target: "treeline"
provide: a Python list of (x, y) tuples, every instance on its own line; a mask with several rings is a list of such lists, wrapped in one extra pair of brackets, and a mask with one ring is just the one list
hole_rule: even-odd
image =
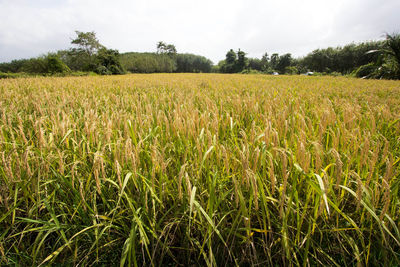
[(77, 37), (70, 42), (75, 46), (67, 50), (61, 50), (55, 53), (49, 53), (46, 55), (35, 58), (28, 59), (14, 60), (8, 63), (4, 63), (0, 64), (0, 72), (7, 73), (24, 73), (40, 75), (59, 75), (83, 72), (91, 72), (104, 75), (105, 74), (122, 74), (124, 71), (119, 61), (119, 54), (118, 50), (108, 49), (100, 43), (96, 37), (94, 32), (82, 32), (76, 31)]
[(274, 53), (270, 55), (266, 53), (260, 58), (247, 58), (245, 52), (240, 49), (236, 52), (232, 49), (227, 52), (224, 60), (220, 61), (214, 69), (216, 72), (227, 73), (249, 73), (290, 74), (313, 73), (337, 75), (351, 75), (356, 77), (375, 78), (400, 79), (400, 34), (395, 34), (391, 35), (387, 34), (385, 41), (373, 41), (356, 44), (351, 44), (341, 47), (331, 47), (324, 49), (319, 49), (315, 50), (301, 58), (293, 58), (290, 53), (281, 55)]
[(121, 64), (124, 68), (126, 70), (133, 73), (156, 73), (165, 72), (169, 73), (174, 71), (176, 67), (175, 62), (170, 56), (162, 54), (152, 53), (141, 53), (132, 52), (128, 53), (121, 54), (120, 61), (121, 59)]
[(190, 54), (178, 54), (176, 47), (172, 44), (168, 44), (161, 41), (157, 43), (157, 53), (139, 53), (135, 52), (123, 53), (120, 57), (121, 64), (126, 71), (133, 73), (157, 73), (188, 72), (192, 73), (201, 72), (206, 73), (211, 72), (213, 64), (212, 61), (202, 56)]
[(370, 42), (366, 42), (358, 44), (350, 44), (342, 47), (319, 49), (313, 51), (303, 58), (300, 59), (296, 62), (299, 68), (306, 68), (313, 71), (330, 73), (333, 72), (338, 72), (344, 74), (349, 74), (360, 66), (377, 61), (379, 56), (377, 53), (369, 53), (369, 51), (378, 50), (383, 48), (385, 43), (384, 41), (374, 41)]
[(277, 53), (275, 53), (270, 56), (266, 52), (261, 59), (255, 58), (247, 58), (245, 53), (239, 49), (236, 53), (232, 48), (226, 55), (226, 59), (219, 62), (218, 65), (215, 69), (216, 72), (227, 73), (238, 73), (261, 72), (271, 74), (277, 73), (282, 74), (289, 72), (291, 67), (295, 61), (292, 57), (290, 53), (280, 55)]
[(5, 73), (18, 73), (41, 74), (51, 74), (69, 72), (71, 71), (69, 67), (64, 63), (60, 59), (57, 54), (49, 53), (49, 54), (35, 58), (28, 59), (14, 60), (10, 62), (6, 63), (0, 63), (0, 72)]
[(336, 75), (352, 75), (356, 77), (395, 79), (400, 79), (400, 34), (386, 35), (386, 41), (373, 41), (315, 50), (301, 58), (293, 58), (291, 54), (266, 53), (260, 58), (248, 58), (243, 50), (235, 51), (231, 49), (227, 52), (224, 59), (214, 66), (210, 60), (202, 56), (190, 54), (178, 54), (174, 45), (161, 42), (157, 42), (157, 51), (153, 53), (139, 53), (133, 52), (120, 54), (118, 50), (109, 49), (100, 43), (94, 32), (82, 32), (76, 31), (77, 37), (71, 41), (72, 48), (30, 59), (14, 60), (8, 63), (0, 63), (0, 77), (14, 77), (8, 73), (21, 73), (51, 75), (58, 75), (88, 73), (95, 73), (103, 75), (130, 73), (157, 73), (190, 72), (247, 73), (292, 74), (314, 73)]
[(341, 47), (335, 48), (319, 49), (312, 52), (305, 57), (297, 60), (297, 66), (301, 69), (306, 69), (326, 73), (332, 73), (349, 74), (353, 76), (361, 78), (390, 79), (400, 79), (400, 34), (386, 34), (386, 39), (382, 41), (378, 41), (366, 42), (358, 44), (352, 44)]
[(176, 54), (156, 53), (144, 53), (130, 52), (121, 54), (120, 58), (121, 64), (126, 71), (133, 73), (156, 73), (189, 72), (194, 73), (201, 72), (206, 73), (211, 72), (213, 66), (212, 61), (202, 56), (190, 54), (182, 54), (174, 53)]
[(324, 49), (318, 49), (313, 51), (304, 57), (300, 58), (295, 58), (289, 53), (281, 55), (274, 53), (270, 55), (266, 53), (260, 58), (246, 58), (246, 53), (240, 50), (236, 52), (231, 49), (226, 55), (226, 59), (218, 62), (218, 72), (228, 73), (247, 72), (256, 71), (265, 73), (292, 74), (297, 74), (309, 72), (332, 73), (349, 74), (359, 67), (366, 64), (377, 61), (380, 56), (376, 53), (369, 53), (369, 51), (383, 49), (385, 41), (375, 41), (373, 42), (366, 42), (358, 44), (350, 44), (343, 47), (331, 47)]
[(178, 54), (174, 45), (161, 42), (157, 44), (157, 53), (137, 53), (133, 52), (120, 54), (118, 50), (109, 49), (100, 43), (94, 32), (82, 32), (76, 31), (77, 37), (71, 41), (73, 47), (66, 50), (62, 50), (35, 58), (28, 59), (14, 60), (10, 62), (0, 64), (0, 77), (17, 77), (13, 73), (37, 75), (83, 75), (89, 73), (96, 73), (101, 75), (122, 74), (127, 72), (134, 73), (154, 73), (161, 72), (165, 73), (178, 72), (211, 72), (213, 64), (210, 60), (202, 56), (190, 54)]

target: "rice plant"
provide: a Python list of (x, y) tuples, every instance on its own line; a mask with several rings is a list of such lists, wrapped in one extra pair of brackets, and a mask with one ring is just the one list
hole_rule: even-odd
[(335, 266), (400, 265), (400, 83), (395, 81), (363, 80), (335, 77), (193, 74), (155, 74), (102, 77), (26, 78), (0, 80), (0, 264), (31, 266), (63, 265), (178, 266), (224, 266), (331, 265)]

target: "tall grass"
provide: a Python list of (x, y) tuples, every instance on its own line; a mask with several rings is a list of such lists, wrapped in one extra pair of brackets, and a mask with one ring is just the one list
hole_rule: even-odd
[(155, 75), (130, 75), (117, 77), (33, 78), (0, 81), (0, 264), (37, 266), (50, 264), (143, 266), (178, 265), (236, 266), (259, 265), (334, 265), (338, 266), (367, 265), (400, 265), (400, 179), (400, 86), (398, 82), (319, 77), (287, 77), (224, 75), (159, 74)]

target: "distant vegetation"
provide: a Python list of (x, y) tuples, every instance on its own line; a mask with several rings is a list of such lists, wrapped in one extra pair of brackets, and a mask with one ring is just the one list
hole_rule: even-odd
[(356, 44), (350, 44), (343, 47), (320, 49), (315, 50), (304, 57), (300, 58), (293, 58), (290, 53), (281, 55), (274, 53), (270, 56), (266, 52), (261, 59), (255, 58), (247, 58), (245, 53), (239, 49), (237, 52), (231, 50), (227, 52), (225, 60), (220, 61), (216, 67), (217, 72), (226, 73), (249, 73), (253, 72), (287, 74), (299, 74), (309, 72), (317, 72), (321, 74), (342, 75), (351, 75), (356, 77), (371, 78), (400, 79), (400, 34), (387, 34), (385, 41), (373, 41)]
[(172, 72), (176, 69), (176, 65), (174, 60), (170, 56), (162, 54), (152, 53), (141, 53), (131, 52), (122, 54), (120, 58), (122, 66), (128, 71), (132, 73), (168, 73)]
[(167, 44), (161, 41), (157, 43), (157, 53), (134, 53), (136, 52), (125, 53), (121, 55), (121, 63), (125, 70), (132, 73), (161, 73), (184, 72), (188, 73), (205, 72), (203, 73), (211, 72), (213, 64), (212, 61), (202, 56), (190, 54), (178, 54), (174, 44)]
[(384, 45), (384, 41), (374, 41), (370, 42), (366, 42), (358, 44), (349, 44), (343, 47), (320, 49), (315, 50), (303, 58), (298, 59), (293, 63), (300, 69), (307, 69), (318, 72), (327, 72), (325, 73), (338, 72), (344, 74), (349, 74), (358, 67), (373, 62), (377, 61), (378, 57), (376, 54), (368, 53), (369, 51), (382, 48)]
[(175, 46), (161, 41), (157, 43), (157, 52), (138, 53), (132, 52), (120, 54), (118, 50), (108, 49), (99, 42), (94, 32), (82, 32), (76, 31), (77, 37), (71, 41), (72, 48), (30, 59), (14, 60), (8, 63), (0, 63), (0, 77), (16, 77), (12, 73), (18, 73), (48, 75), (70, 75), (83, 72), (101, 74), (146, 73), (198, 72), (243, 73), (290, 74), (298, 74), (310, 72), (315, 72), (319, 74), (340, 75), (350, 75), (362, 78), (373, 78), (400, 79), (400, 34), (386, 34), (386, 40), (365, 42), (357, 44), (352, 43), (341, 47), (331, 47), (323, 49), (316, 49), (302, 58), (293, 58), (291, 54), (266, 53), (260, 58), (248, 58), (245, 52), (239, 49), (235, 52), (232, 48), (226, 53), (225, 58), (216, 65), (210, 60), (202, 56), (190, 54), (178, 54)]
[(99, 43), (94, 32), (82, 32), (76, 31), (77, 37), (70, 42), (74, 47), (67, 50), (61, 50), (56, 53), (49, 53), (46, 55), (35, 58), (18, 60), (14, 60), (8, 63), (4, 63), (0, 64), (0, 72), (7, 73), (24, 73), (40, 75), (70, 74), (72, 71), (77, 72), (94, 72), (100, 74), (120, 74), (124, 73), (119, 61), (119, 52), (116, 50), (108, 49)]
[(212, 68), (212, 62), (208, 59), (202, 56), (195, 55), (191, 54), (177, 54), (171, 55), (155, 53), (139, 53), (132, 52), (128, 53), (121, 54), (120, 58), (121, 64), (126, 71), (133, 73), (164, 73), (181, 72), (192, 73), (201, 72), (206, 73), (211, 72)]
[(191, 54), (177, 54), (176, 58), (176, 62), (177, 66), (176, 72), (182, 72), (197, 73), (202, 72), (207, 73), (212, 71), (212, 67), (213, 65), (212, 61), (202, 56), (195, 55)]

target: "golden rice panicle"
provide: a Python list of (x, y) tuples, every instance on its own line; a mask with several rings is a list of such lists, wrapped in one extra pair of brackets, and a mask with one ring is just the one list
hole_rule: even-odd
[(282, 167), (281, 171), (282, 181), (283, 184), (281, 186), (281, 196), (279, 204), (280, 208), (280, 216), (283, 217), (283, 213), (284, 205), (286, 201), (286, 192), (288, 180), (288, 174), (289, 174), (287, 170), (287, 160), (286, 151), (282, 150), (281, 151), (281, 163)]
[(205, 266), (232, 265), (248, 266), (337, 265), (346, 262), (362, 265), (399, 265), (398, 177), (400, 152), (398, 148), (400, 101), (400, 85), (398, 81), (366, 80), (341, 77), (197, 74), (160, 74), (111, 76), (65, 77), (43, 77), (16, 79), (0, 79), (0, 216), (0, 265), (16, 262), (23, 266), (56, 265), (147, 265), (162, 266), (177, 262), (187, 265)]
[(269, 164), (268, 168), (269, 172), (269, 176), (271, 185), (271, 195), (274, 195), (276, 188), (276, 183), (277, 183), (275, 175), (273, 160), (272, 156), (270, 156), (269, 159)]
[(182, 165), (178, 176), (178, 197), (181, 201), (183, 196), (182, 193), (182, 179), (184, 175), (185, 171), (185, 168), (187, 164), (186, 163)]
[(321, 158), (322, 154), (322, 149), (320, 144), (316, 142), (313, 142), (314, 152), (314, 171), (318, 173), (320, 172), (322, 165), (322, 161), (323, 159)]
[(390, 153), (389, 156), (387, 160), (386, 161), (386, 172), (384, 178), (383, 176), (381, 187), (383, 188), (384, 192), (383, 199), (382, 197), (383, 208), (380, 215), (380, 220), (382, 221), (384, 216), (387, 212), (390, 205), (390, 200), (391, 202), (390, 195), (390, 180), (392, 179), (393, 173), (393, 157)]
[(332, 153), (335, 159), (335, 170), (336, 186), (335, 184), (336, 189), (339, 189), (339, 185), (341, 185), (342, 177), (343, 177), (342, 172), (343, 172), (342, 167), (343, 169), (343, 163), (338, 152), (334, 149), (332, 149), (331, 153)]

